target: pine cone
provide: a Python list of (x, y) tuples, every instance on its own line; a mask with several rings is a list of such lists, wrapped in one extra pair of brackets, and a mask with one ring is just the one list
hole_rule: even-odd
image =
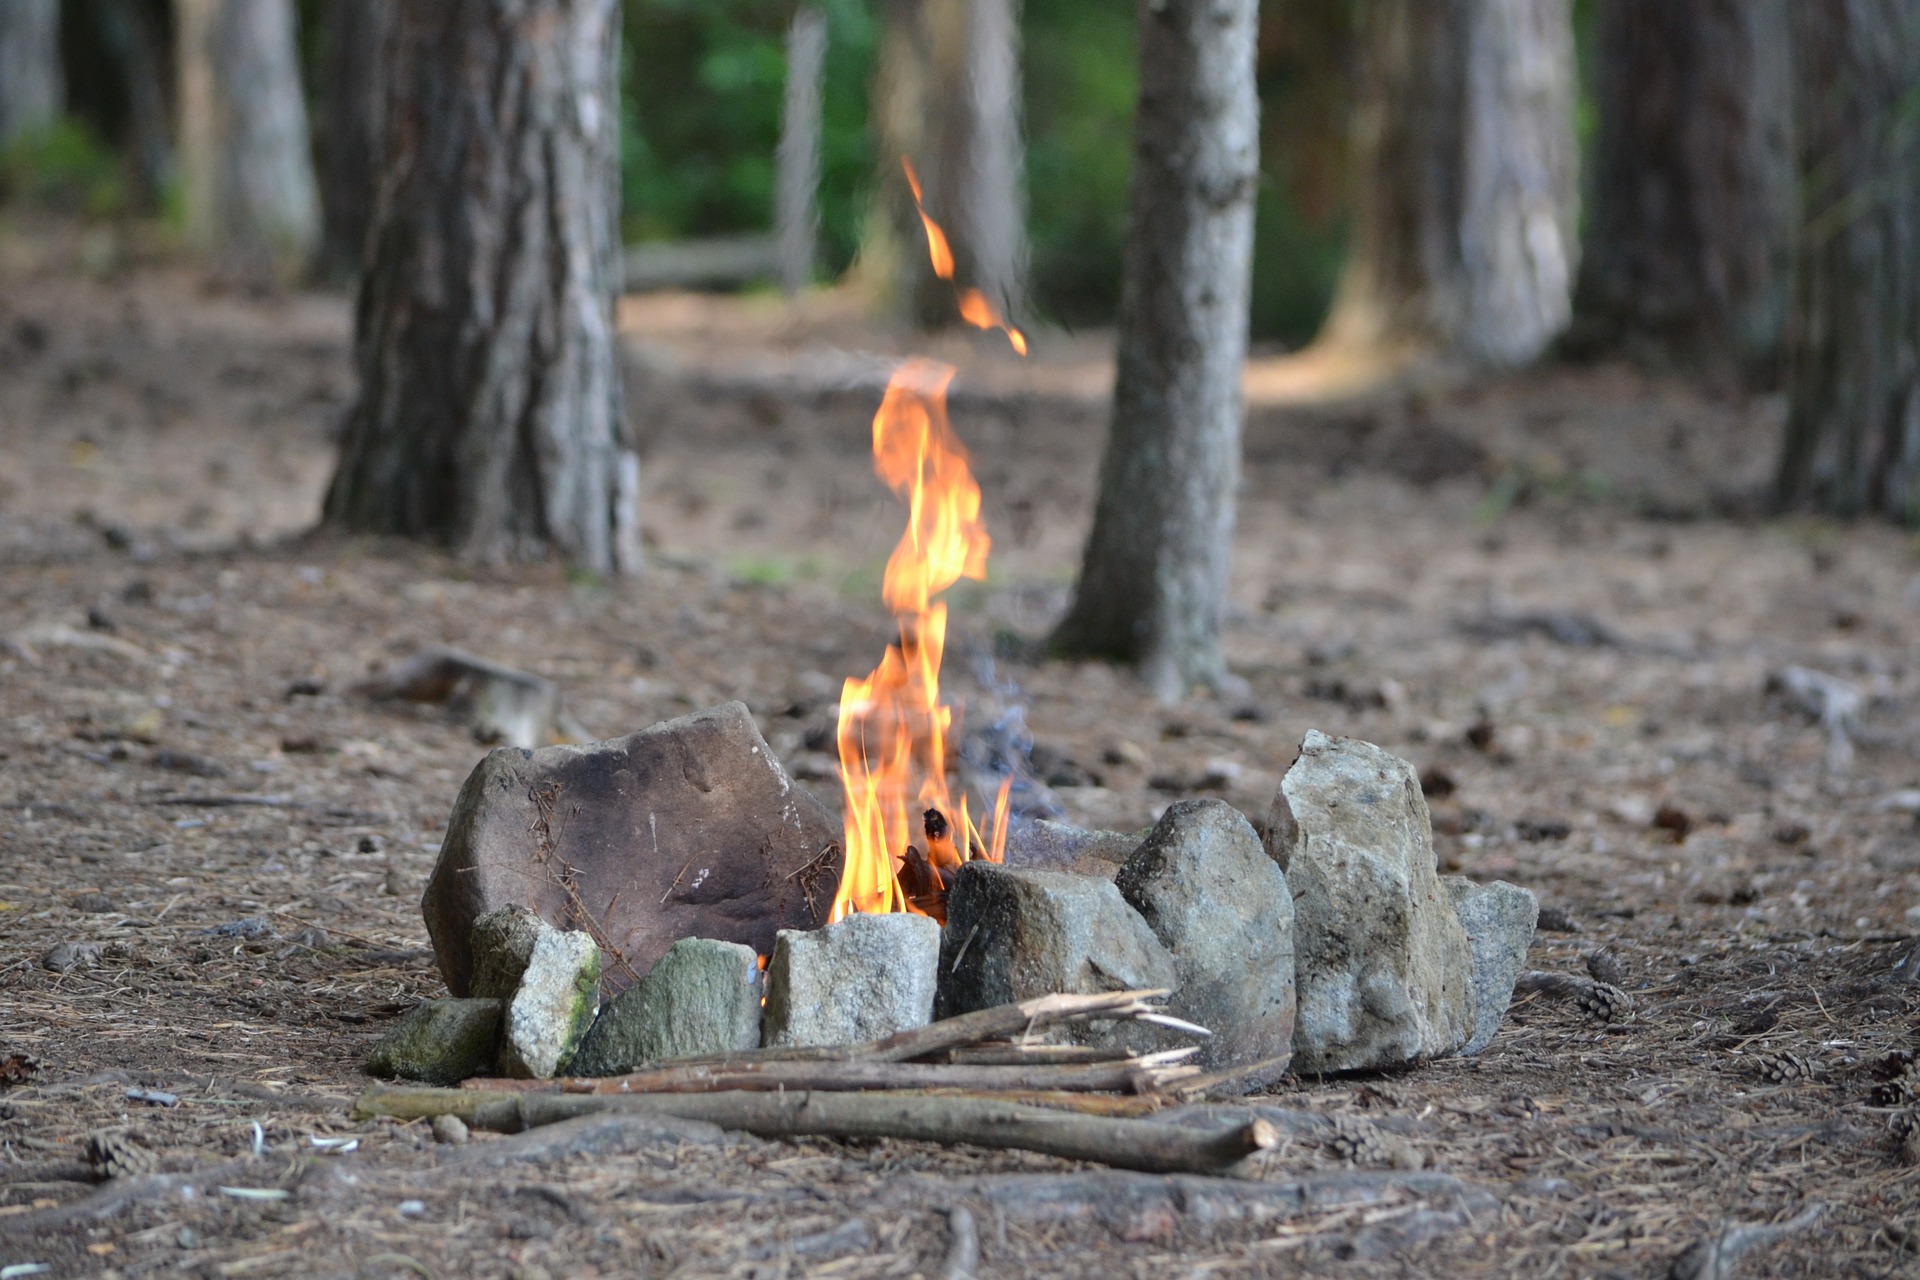
[(126, 1133), (104, 1132), (90, 1134), (86, 1143), (86, 1159), (101, 1179), (128, 1178), (155, 1171), (159, 1162), (153, 1152), (133, 1141)]
[(1896, 1112), (1888, 1118), (1888, 1129), (1896, 1140), (1902, 1140), (1920, 1134), (1920, 1108), (1910, 1107)]
[(1335, 1158), (1357, 1164), (1379, 1164), (1391, 1162), (1395, 1154), (1395, 1146), (1387, 1136), (1373, 1124), (1348, 1116), (1333, 1116), (1332, 1121), (1332, 1132), (1323, 1142), (1324, 1149)]
[(1625, 1022), (1633, 1016), (1634, 1006), (1631, 998), (1623, 989), (1605, 982), (1595, 982), (1575, 996), (1577, 1005), (1594, 1020), (1608, 1023)]
[(1777, 1085), (1791, 1084), (1813, 1079), (1817, 1073), (1815, 1065), (1800, 1054), (1782, 1051), (1758, 1055), (1753, 1060), (1753, 1070), (1765, 1082)]
[(1913, 1064), (1909, 1064), (1905, 1070), (1874, 1086), (1869, 1095), (1871, 1105), (1878, 1107), (1901, 1107), (1920, 1102), (1920, 1074), (1916, 1074)]
[(1595, 981), (1612, 985), (1617, 987), (1624, 983), (1627, 977), (1625, 965), (1617, 954), (1610, 949), (1603, 949), (1585, 955), (1585, 963), (1589, 973)]

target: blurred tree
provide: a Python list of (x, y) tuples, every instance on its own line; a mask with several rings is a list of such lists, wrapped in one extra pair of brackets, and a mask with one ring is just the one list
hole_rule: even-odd
[(941, 327), (957, 320), (949, 285), (934, 280), (927, 263), (923, 233), (899, 162), (910, 159), (922, 184), (928, 213), (942, 224), (955, 257), (955, 283), (979, 288), (1009, 316), (1027, 311), (1027, 261), (1018, 0), (886, 0), (873, 112), (879, 144), (879, 212), (871, 218), (862, 251), (870, 275), (882, 277), (883, 290), (905, 299), (915, 321), (927, 327)]
[(818, 253), (821, 126), (821, 97), (828, 37), (827, 17), (817, 5), (802, 2), (795, 10), (786, 38), (786, 75), (777, 176), (775, 217), (782, 288), (789, 295), (797, 294), (812, 282)]
[(1576, 82), (1570, 0), (1371, 0), (1363, 20), (1366, 69), (1355, 142), (1359, 180), (1350, 256), (1324, 336), (1334, 345), (1418, 349), (1493, 366), (1519, 365), (1537, 356), (1567, 322), (1576, 260), (1577, 154), (1574, 132)]
[(356, 359), (361, 385), (325, 504), (327, 523), (351, 531), (395, 534), (441, 542), (465, 558), (494, 563), (553, 552), (594, 573), (638, 569), (638, 462), (622, 418), (614, 312), (620, 266), (617, 229), (619, 0), (412, 0), (394, 9), (383, 74), (387, 89), (382, 171), (356, 313)]
[(0, 0), (0, 146), (8, 143), (18, 135), (54, 123), (63, 109), (64, 90), (59, 46), (60, 0)]
[(1920, 8), (1910, 0), (1838, 0), (1794, 5), (1795, 114), (1804, 207), (1789, 345), (1789, 413), (1777, 482), (1779, 500), (1846, 516), (1873, 513), (1920, 524)]
[(148, 209), (158, 207), (170, 189), (174, 176), (173, 119), (169, 74), (171, 40), (166, 0), (92, 0), (87, 9), (102, 52), (117, 72), (116, 115), (112, 128), (103, 132), (123, 139), (137, 200)]
[(1259, 105), (1255, 87), (1256, 0), (1138, 0), (1140, 85), (1112, 416), (1093, 524), (1074, 601), (1052, 640), (1059, 651), (1135, 662), (1157, 695), (1170, 700), (1194, 684), (1219, 684), (1226, 676), (1218, 638), (1226, 597), (1243, 413), (1241, 373), (1246, 348), (1254, 208), (1259, 159)]
[(176, 0), (181, 175), (188, 239), (228, 267), (250, 273), (267, 270), (283, 274), (305, 268), (318, 240), (320, 216), (295, 44), (295, 16), (291, 0)]
[(1599, 0), (1595, 23), (1598, 132), (1588, 226), (1567, 349), (1579, 355), (1622, 350), (1638, 356), (1740, 366), (1763, 375), (1778, 357), (1788, 308), (1796, 192), (1791, 145), (1791, 81), (1786, 0)]
[(341, 284), (353, 280), (359, 272), (379, 174), (384, 95), (379, 73), (390, 8), (389, 0), (327, 0), (320, 26), (322, 72), (319, 77), (317, 146), (322, 207), (322, 234), (315, 267), (318, 277)]

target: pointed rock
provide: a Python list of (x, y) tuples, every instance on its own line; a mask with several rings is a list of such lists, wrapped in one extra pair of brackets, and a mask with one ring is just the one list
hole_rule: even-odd
[(1385, 1068), (1454, 1053), (1466, 1043), (1474, 1025), (1470, 997), (1471, 959), (1466, 935), (1437, 874), (1429, 812), (1413, 766), (1372, 744), (1309, 731), (1272, 804), (1266, 848), (1285, 873), (1294, 896), (1297, 999), (1293, 1069), (1299, 1073)]
[(1224, 801), (1208, 798), (1174, 803), (1119, 872), (1115, 886), (1173, 956), (1178, 982), (1168, 1008), (1177, 1016), (1210, 1028), (1215, 1034), (1201, 1045), (1200, 1065), (1216, 1070), (1279, 1059), (1265, 1073), (1240, 1082), (1251, 1089), (1281, 1076), (1291, 1051), (1295, 1014), (1294, 908), (1286, 877), (1265, 851), (1247, 819)]

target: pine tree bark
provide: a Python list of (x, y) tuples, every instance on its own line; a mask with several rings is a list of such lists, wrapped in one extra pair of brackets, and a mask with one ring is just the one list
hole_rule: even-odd
[(1834, 0), (1794, 6), (1795, 107), (1804, 209), (1789, 360), (1789, 413), (1776, 488), (1781, 502), (1845, 516), (1878, 514), (1920, 524), (1920, 110), (1920, 10), (1908, 0)]
[(1365, 18), (1366, 73), (1355, 141), (1360, 182), (1349, 261), (1324, 335), (1332, 345), (1424, 351), (1494, 367), (1520, 365), (1537, 356), (1567, 322), (1577, 253), (1578, 158), (1572, 123), (1576, 84), (1570, 0), (1373, 0)]
[(1137, 112), (1112, 415), (1094, 518), (1075, 599), (1052, 639), (1058, 651), (1134, 662), (1159, 696), (1169, 700), (1197, 684), (1217, 683), (1226, 675), (1218, 637), (1226, 598), (1243, 414), (1241, 378), (1247, 339), (1254, 205), (1259, 159), (1255, 60), (1257, 0), (1138, 0), (1140, 93)]
[(1008, 316), (1025, 311), (1027, 263), (1018, 0), (887, 0), (874, 99), (880, 166), (876, 212), (861, 250), (875, 271), (886, 276), (917, 325), (936, 329), (956, 322), (952, 286), (935, 278), (927, 264), (924, 235), (899, 161), (909, 159), (921, 180), (928, 213), (941, 223), (955, 257), (955, 283), (979, 288)]
[(60, 115), (64, 104), (64, 86), (59, 48), (59, 0), (5, 0), (0, 5), (0, 146), (29, 130), (52, 123)]
[(1788, 309), (1797, 196), (1791, 143), (1792, 77), (1788, 46), (1788, 0), (1602, 0), (1596, 16), (1598, 132), (1588, 225), (1567, 348), (1580, 355), (1613, 352), (1745, 369), (1761, 376), (1777, 363)]
[(786, 69), (781, 136), (777, 156), (776, 199), (776, 234), (783, 291), (792, 297), (811, 284), (816, 266), (819, 222), (818, 195), (821, 167), (822, 94), (828, 31), (825, 14), (816, 4), (801, 4), (790, 22), (786, 40)]
[(335, 528), (435, 540), (468, 559), (491, 563), (554, 554), (597, 573), (638, 569), (638, 463), (622, 420), (614, 312), (620, 266), (617, 234), (619, 0), (412, 0), (394, 10), (387, 52), (384, 160), (356, 317), (356, 360), (362, 384), (324, 510)]
[(306, 267), (319, 234), (319, 206), (295, 43), (295, 18), (292, 0), (176, 0), (176, 44), (181, 132), (179, 152), (188, 239), (199, 249), (235, 271), (287, 274)]
[(323, 13), (323, 71), (319, 94), (318, 148), (323, 229), (315, 269), (321, 279), (342, 284), (358, 277), (379, 176), (384, 88), (379, 74), (391, 0), (330, 0)]

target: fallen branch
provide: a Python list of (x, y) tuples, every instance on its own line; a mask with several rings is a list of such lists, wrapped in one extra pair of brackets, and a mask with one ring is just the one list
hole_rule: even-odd
[(698, 1094), (613, 1095), (484, 1093), (479, 1090), (372, 1089), (360, 1095), (355, 1114), (409, 1119), (438, 1114), (459, 1114), (478, 1128), (513, 1132), (599, 1111), (627, 1111), (705, 1121), (764, 1137), (810, 1136), (888, 1138), (1022, 1150), (1149, 1172), (1228, 1173), (1243, 1159), (1278, 1143), (1278, 1133), (1258, 1117), (1225, 1129), (1201, 1130), (1138, 1120), (1080, 1115), (988, 1099), (857, 1093), (803, 1093), (733, 1092)]
[(753, 1090), (884, 1091), (941, 1087), (980, 1090), (1018, 1089), (1080, 1091), (1159, 1092), (1183, 1078), (1198, 1075), (1197, 1069), (1178, 1062), (1192, 1051), (1183, 1049), (1107, 1063), (1022, 1066), (951, 1064), (874, 1061), (828, 1062), (769, 1062), (690, 1066), (666, 1065), (622, 1076), (569, 1082), (564, 1092), (606, 1094), (704, 1093)]

